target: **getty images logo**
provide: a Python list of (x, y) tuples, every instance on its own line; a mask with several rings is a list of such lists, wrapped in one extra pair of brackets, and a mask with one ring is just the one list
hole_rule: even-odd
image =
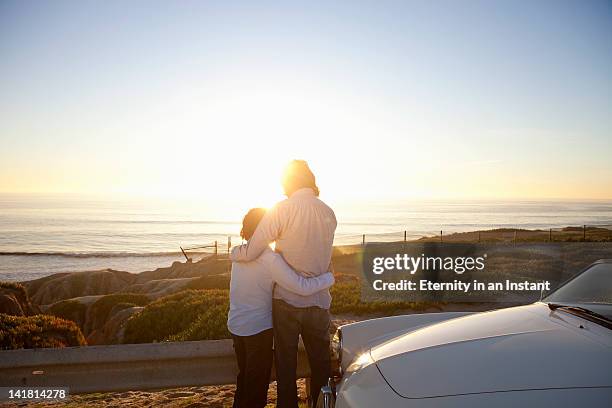
[(420, 256), (414, 257), (407, 254), (396, 254), (395, 256), (389, 257), (374, 257), (372, 263), (372, 272), (377, 275), (387, 272), (392, 271), (398, 272), (402, 271), (414, 274), (418, 271), (452, 271), (459, 275), (469, 271), (482, 271), (485, 267), (485, 261), (488, 254), (478, 257), (451, 257), (429, 256), (422, 254)]

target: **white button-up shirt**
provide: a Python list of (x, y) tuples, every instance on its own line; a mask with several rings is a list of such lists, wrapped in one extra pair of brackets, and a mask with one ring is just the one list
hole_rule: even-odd
[(315, 278), (305, 278), (291, 269), (279, 254), (275, 253), (268, 248), (254, 262), (232, 263), (230, 290), (230, 307), (227, 324), (230, 332), (235, 335), (242, 336), (250, 336), (272, 328), (272, 299), (274, 283), (280, 288), (306, 296), (331, 286), (335, 282), (332, 273), (325, 273)]
[[(233, 249), (231, 255), (231, 260), (235, 262), (246, 262), (255, 260), (272, 241), (276, 243), (275, 249), (296, 272), (306, 277), (318, 276), (329, 270), (331, 258), (334, 235), (337, 223), (333, 210), (317, 197), (311, 188), (303, 188), (295, 192), (287, 199), (280, 202), (266, 213), (249, 242)], [(281, 299), (296, 307), (307, 307), (316, 306), (328, 310), (332, 301), (328, 288), (308, 296), (298, 295), (281, 287), (277, 287), (274, 293), (274, 298)]]

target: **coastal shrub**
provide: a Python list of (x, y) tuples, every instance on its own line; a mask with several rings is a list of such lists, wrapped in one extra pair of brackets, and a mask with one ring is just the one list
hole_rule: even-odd
[(27, 317), (19, 316), (13, 316), (0, 313), (0, 348), (4, 350), (28, 348), (62, 347), (86, 345), (86, 341), (79, 327), (72, 321), (67, 320), (48, 315), (36, 315)]
[(173, 341), (186, 341), (211, 340), (229, 338), (230, 334), (227, 328), (227, 316), (229, 307), (229, 303), (224, 302), (213, 305), (202, 314), (185, 330), (175, 335), (169, 336), (166, 340)]
[(78, 301), (74, 300), (64, 300), (54, 303), (46, 312), (47, 314), (55, 316), (63, 319), (70, 320), (77, 323), (81, 328), (85, 321), (87, 309), (86, 305)]
[(186, 289), (193, 289), (195, 290), (200, 289), (229, 289), (230, 283), (230, 275), (228, 274), (210, 275), (200, 277), (190, 282), (186, 287)]
[[(149, 304), (142, 310), (128, 319), (125, 329), (124, 343), (142, 343), (164, 341), (181, 333), (181, 337), (190, 338), (196, 337), (196, 333), (201, 333), (202, 335), (220, 333), (220, 322), (225, 323), (229, 302), (229, 290), (187, 290), (178, 293), (163, 297)], [(193, 332), (189, 331), (190, 327), (199, 321), (200, 317), (202, 318), (199, 328), (194, 327)], [(209, 331), (205, 326), (207, 321), (212, 325)]]
[[(125, 327), (124, 343), (141, 343), (165, 341), (185, 341), (229, 338), (229, 333), (226, 326), (226, 322), (229, 305), (229, 290), (205, 289), (203, 290), (187, 290), (161, 298), (148, 304), (139, 312), (129, 318)], [(359, 315), (372, 313), (393, 314), (409, 309), (420, 310), (436, 305), (428, 302), (362, 302), (360, 298), (360, 283), (358, 277), (346, 275), (338, 278), (336, 283), (331, 290), (333, 299), (331, 309), (332, 314), (345, 313), (351, 313)]]

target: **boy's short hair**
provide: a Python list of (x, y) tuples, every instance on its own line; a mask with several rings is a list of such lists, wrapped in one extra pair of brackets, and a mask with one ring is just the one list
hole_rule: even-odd
[(241, 230), (240, 235), (243, 239), (248, 240), (252, 237), (259, 223), (266, 213), (266, 209), (262, 208), (253, 208), (248, 211), (248, 213), (244, 216)]

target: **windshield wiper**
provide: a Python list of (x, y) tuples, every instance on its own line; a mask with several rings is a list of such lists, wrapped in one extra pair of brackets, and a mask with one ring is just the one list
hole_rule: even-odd
[(592, 311), (588, 309), (583, 307), (567, 305), (552, 303), (548, 303), (548, 307), (552, 310), (561, 309), (569, 313), (586, 319), (593, 322), (601, 325), (609, 329), (612, 329), (612, 320), (608, 319), (607, 317)]

